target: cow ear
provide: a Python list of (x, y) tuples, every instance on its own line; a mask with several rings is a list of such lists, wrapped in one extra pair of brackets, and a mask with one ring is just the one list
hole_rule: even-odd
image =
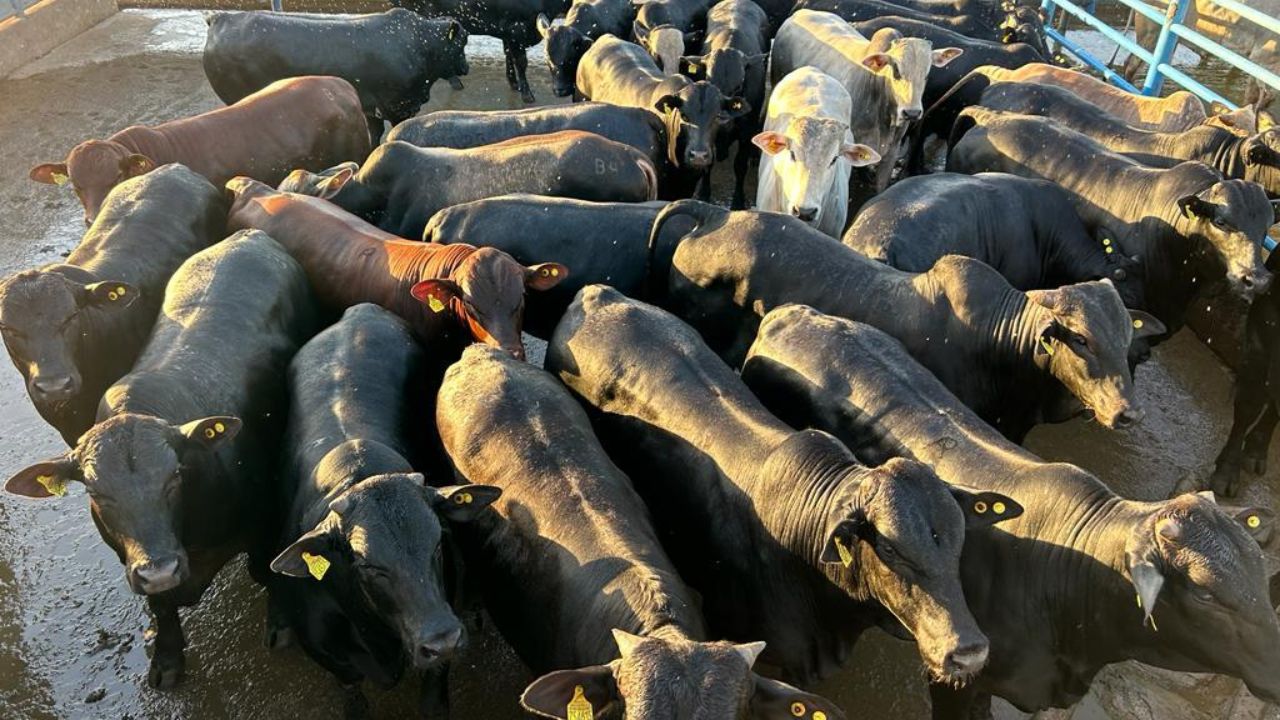
[(857, 541), (866, 535), (870, 525), (862, 513), (858, 513), (856, 516), (837, 523), (829, 535), (819, 559), (822, 564), (840, 564), (847, 567), (852, 565)]
[(1018, 517), (1024, 513), (1024, 507), (1004, 494), (992, 492), (975, 492), (956, 486), (947, 486), (960, 507), (965, 519), (966, 529), (971, 529), (990, 526), (1000, 522)]
[(932, 63), (934, 68), (942, 68), (964, 53), (962, 48), (950, 47), (933, 50), (932, 53)]
[(892, 61), (889, 55), (885, 53), (872, 53), (867, 55), (862, 59), (861, 64), (865, 67), (873, 72), (879, 72), (885, 68), (889, 67)]
[[(464, 30), (462, 24), (456, 20), (452, 20), (449, 25), (446, 35), (447, 40), (452, 41), (459, 37)], [(460, 84), (460, 81), (455, 77), (449, 79), (452, 86), (455, 81)], [(455, 87), (455, 89), (463, 89), (459, 87)]]
[(179, 428), (180, 434), (190, 443), (208, 450), (214, 450), (233, 439), (242, 428), (242, 422), (239, 418), (232, 416), (212, 416), (186, 423)]
[(67, 455), (36, 463), (20, 471), (8, 479), (5, 485), (5, 491), (13, 495), (35, 499), (45, 499), (51, 497), (60, 497), (66, 494), (67, 485), (73, 481), (79, 481), (81, 477), (78, 464)]
[(62, 185), (67, 183), (69, 179), (69, 172), (66, 163), (45, 163), (32, 168), (29, 174), (30, 179), (34, 181), (46, 184)]
[(842, 147), (841, 154), (854, 167), (862, 167), (876, 164), (880, 162), (881, 158), (880, 154), (870, 147), (864, 144), (849, 144)]
[(644, 45), (648, 38), (650, 30), (637, 21), (633, 21), (633, 39), (636, 44)]
[(663, 96), (656, 101), (655, 108), (661, 113), (665, 113), (677, 111), (682, 107), (683, 102), (679, 95), (669, 94)]
[(1133, 330), (1133, 338), (1137, 339), (1162, 335), (1166, 333), (1167, 329), (1163, 323), (1152, 315), (1143, 311), (1134, 309), (1129, 309), (1129, 314), (1131, 319)]
[(432, 504), (437, 513), (450, 522), (469, 522), (479, 515), (483, 510), (497, 500), (502, 495), (502, 488), (489, 485), (469, 484), (460, 486), (447, 486), (436, 489)]
[(1183, 216), (1188, 219), (1192, 219), (1197, 218), (1205, 220), (1211, 220), (1214, 215), (1215, 205), (1193, 194), (1181, 197), (1177, 200), (1177, 204)]
[(120, 170), (128, 177), (135, 177), (149, 172), (156, 167), (154, 161), (150, 158), (141, 154), (131, 154), (120, 161)]
[(521, 704), (525, 710), (542, 717), (561, 720), (603, 717), (615, 702), (620, 700), (611, 667), (607, 664), (552, 672), (533, 681), (525, 690), (521, 697)]
[(451, 300), (455, 299), (462, 300), (464, 295), (460, 287), (452, 280), (433, 278), (418, 282), (410, 290), (411, 295), (434, 313), (444, 312), (449, 306)]
[(536, 20), (536, 26), (539, 33), (544, 39), (547, 37), (551, 28), (551, 22), (545, 13), (539, 13)]
[(548, 262), (527, 267), (525, 273), (525, 282), (526, 288), (538, 291), (545, 291), (554, 287), (570, 275), (568, 268), (560, 263)]
[(88, 284), (84, 286), (84, 292), (81, 297), (83, 305), (91, 305), (99, 307), (112, 307), (121, 308), (128, 307), (140, 296), (138, 291), (132, 284), (116, 281), (102, 281)]
[(750, 103), (740, 96), (735, 96), (722, 101), (721, 120), (726, 122), (742, 116), (748, 113), (751, 108)]
[(704, 79), (703, 71), (706, 69), (701, 56), (681, 56), (679, 64), (679, 72), (695, 80)]
[(306, 533), (286, 548), (271, 562), (269, 567), (273, 572), (291, 577), (300, 578), (310, 577), (318, 581), (323, 579), (336, 557), (336, 538), (333, 525), (327, 519), (310, 532)]
[(1264, 548), (1269, 545), (1274, 534), (1275, 522), (1275, 516), (1273, 512), (1265, 508), (1251, 507), (1239, 507), (1233, 508), (1223, 507), (1222, 509), (1229, 514)]
[(789, 141), (784, 134), (774, 131), (765, 131), (759, 133), (752, 138), (752, 143), (758, 147), (766, 154), (771, 155), (775, 155), (788, 147)]
[[(1170, 537), (1176, 536), (1178, 532), (1177, 521), (1157, 517), (1138, 524), (1126, 542), (1126, 566), (1132, 584), (1136, 592), (1136, 603), (1143, 612), (1143, 623), (1156, 627), (1152, 614), (1165, 580), (1161, 568), (1163, 560), (1156, 534), (1165, 534)], [(1174, 526), (1166, 527), (1161, 526), (1171, 522)]]
[(747, 716), (751, 720), (808, 720), (824, 716), (829, 720), (845, 720), (845, 715), (838, 706), (822, 697), (804, 692), (790, 685), (760, 676), (753, 673), (754, 687)]
[(344, 164), (325, 173), (323, 178), (316, 183), (316, 196), (322, 199), (331, 200), (340, 192), (353, 177), (357, 166), (353, 163), (344, 163)]
[(1058, 338), (1062, 329), (1060, 324), (1055, 319), (1050, 319), (1046, 323), (1038, 338), (1034, 354), (1038, 356), (1046, 355), (1051, 356), (1055, 353), (1055, 342)]

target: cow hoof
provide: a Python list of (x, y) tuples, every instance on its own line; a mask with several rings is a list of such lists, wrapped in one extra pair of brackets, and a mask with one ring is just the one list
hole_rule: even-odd
[(537, 101), (531, 90), (525, 89), (521, 94), (522, 99), (525, 104), (533, 104)]
[(1197, 492), (1206, 488), (1206, 483), (1202, 480), (1202, 476), (1198, 473), (1193, 472), (1181, 478), (1170, 492), (1168, 497), (1171, 499), (1187, 493)]
[(163, 660), (153, 658), (148, 671), (148, 685), (154, 689), (161, 690), (168, 690), (176, 687), (182, 678), (184, 671), (184, 660), (180, 655), (177, 659)]
[(448, 78), (448, 82), (451, 88), (455, 91), (460, 91), (466, 89), (461, 79), (455, 76)]
[(1239, 490), (1239, 468), (1229, 466), (1218, 470), (1217, 469), (1211, 479), (1211, 488), (1215, 495), (1226, 497), (1235, 497)]
[(295, 641), (294, 633), (291, 627), (283, 626), (272, 626), (267, 628), (264, 639), (265, 646), (270, 650), (281, 650), (293, 646)]
[(1243, 460), (1245, 470), (1255, 476), (1260, 476), (1265, 474), (1267, 466), (1267, 461), (1265, 456), (1261, 457), (1246, 457)]

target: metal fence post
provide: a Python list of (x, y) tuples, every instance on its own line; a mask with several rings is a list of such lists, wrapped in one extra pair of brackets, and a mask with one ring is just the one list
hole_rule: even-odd
[(1160, 95), (1165, 74), (1160, 70), (1160, 65), (1170, 63), (1177, 46), (1177, 36), (1173, 34), (1172, 29), (1175, 25), (1181, 25), (1190, 6), (1195, 0), (1170, 0), (1156, 45), (1153, 52), (1155, 62), (1150, 65), (1140, 93), (1147, 96)]

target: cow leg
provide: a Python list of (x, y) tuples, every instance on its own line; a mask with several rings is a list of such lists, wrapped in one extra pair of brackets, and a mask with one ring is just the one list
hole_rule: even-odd
[(1211, 487), (1215, 492), (1229, 497), (1233, 496), (1238, 486), (1245, 440), (1251, 427), (1262, 422), (1265, 414), (1271, 406), (1269, 399), (1257, 397), (1257, 393), (1246, 392), (1243, 387), (1238, 387), (1235, 402), (1235, 411), (1231, 431), (1216, 461), (1216, 465), (1211, 481)]
[(711, 169), (709, 169), (699, 177), (695, 191), (695, 195), (696, 199), (706, 202), (710, 202), (711, 196)]
[(177, 685), (183, 674), (185, 663), (184, 652), (185, 642), (177, 605), (169, 601), (148, 597), (148, 605), (154, 620), (153, 652), (148, 673), (148, 684), (154, 689), (171, 689)]
[(518, 85), (515, 70), (515, 65), (513, 57), (513, 49), (512, 45), (509, 41), (503, 40), (503, 46), (506, 78), (510, 88), (513, 90), (518, 90)]
[[(984, 707), (978, 692), (973, 687), (955, 688), (944, 684), (930, 683), (929, 687), (932, 709), (932, 720), (977, 720)], [(986, 696), (985, 706), (987, 717), (990, 717), (990, 697)]]
[(419, 706), (420, 717), (426, 720), (446, 720), (449, 716), (449, 688), (448, 681), (450, 664), (446, 662), (422, 672)]
[(383, 134), (384, 128), (384, 123), (383, 119), (373, 112), (366, 112), (365, 116), (370, 137), (371, 147), (376, 147), (379, 143)]
[(516, 91), (520, 93), (524, 103), (529, 104), (535, 103), (536, 99), (530, 88), (527, 78), (527, 67), (528, 63), (526, 50), (524, 48), (516, 47), (512, 50), (512, 58), (514, 66), (516, 79)]
[(753, 146), (748, 138), (738, 137), (737, 152), (734, 163), (735, 181), (734, 194), (731, 203), (731, 209), (736, 210), (746, 209), (745, 182), (749, 167)]
[(1244, 444), (1242, 462), (1244, 469), (1255, 475), (1263, 475), (1266, 471), (1268, 453), (1274, 431), (1280, 418), (1274, 402), (1268, 402), (1262, 416), (1245, 437)]

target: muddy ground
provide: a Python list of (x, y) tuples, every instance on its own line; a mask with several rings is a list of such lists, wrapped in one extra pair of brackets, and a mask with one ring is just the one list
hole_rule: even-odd
[[(183, 615), (189, 642), (187, 680), (176, 692), (158, 693), (146, 688), (145, 609), (122, 582), (121, 568), (91, 526), (83, 493), (73, 488), (66, 498), (37, 502), (0, 497), (0, 718), (326, 718), (338, 716), (338, 694), (332, 680), (296, 650), (269, 652), (261, 644), (265, 599), (239, 564), (225, 569), (202, 604)], [(204, 26), (196, 13), (124, 12), (0, 84), (0, 275), (59, 259), (77, 242), (84, 227), (72, 192), (29, 182), (26, 170), (36, 163), (60, 159), (78, 140), (105, 136), (128, 124), (157, 122), (217, 106), (198, 62)], [(1231, 378), (1215, 357), (1192, 334), (1184, 333), (1157, 349), (1154, 359), (1139, 370), (1138, 384), (1149, 415), (1139, 428), (1116, 434), (1084, 421), (1039, 428), (1028, 444), (1049, 459), (1073, 461), (1097, 473), (1122, 494), (1147, 500), (1165, 496), (1184, 475), (1207, 471), (1228, 429)], [(1101, 678), (1093, 695), (1067, 716), (1085, 720), (1110, 717), (1173, 720), (1279, 717), (1273, 708), (1269, 714), (1233, 681), (1126, 668)], [(862, 643), (849, 669), (816, 689), (841, 703), (853, 718), (927, 718), (927, 701), (913, 647), (877, 634)], [(457, 718), (505, 720), (522, 717), (515, 700), (530, 676), (492, 629), (480, 628), (456, 668), (451, 690)], [(40, 420), (28, 402), (17, 371), (0, 362), (0, 478), (63, 449), (57, 435)], [(506, 87), (496, 46), (486, 39), (472, 39), (472, 72), (462, 93), (441, 86), (427, 109), (516, 107), (520, 101)], [(390, 693), (370, 692), (377, 717), (410, 717), (414, 696), (411, 686)], [(551, 99), (539, 55), (531, 57), (530, 77), (541, 100)], [(1257, 485), (1248, 500), (1272, 506), (1272, 497)], [(1023, 716), (1002, 705), (996, 711), (1001, 720)], [(728, 198), (725, 177), (717, 180), (717, 198)]]

